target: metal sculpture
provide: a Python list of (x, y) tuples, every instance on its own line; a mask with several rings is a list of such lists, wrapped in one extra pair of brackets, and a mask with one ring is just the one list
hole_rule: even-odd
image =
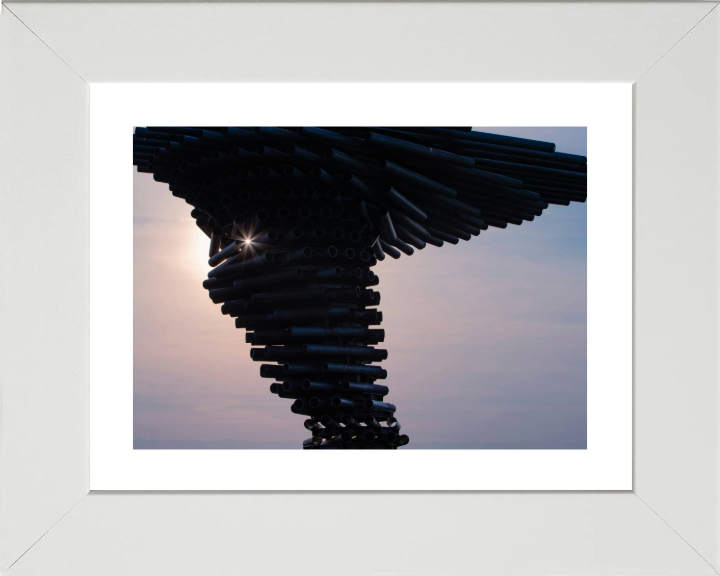
[(385, 339), (381, 324), (379, 277), (371, 269), (388, 255), (396, 259), (427, 247), (468, 240), (490, 226), (502, 228), (534, 219), (550, 204), (566, 205), (586, 200), (586, 157), (556, 152), (552, 143), (472, 131), (468, 128), (403, 128), (150, 127), (136, 129), (133, 139), (133, 162), (139, 172), (151, 173), (156, 181), (168, 183), (172, 194), (193, 206), (191, 215), (209, 239), (209, 274), (203, 285), (224, 314), (235, 318), (235, 327), (245, 329), (252, 360), (260, 363), (260, 377), (274, 379), (269, 391), (292, 401), (291, 412), (307, 416), (305, 426), (313, 435), (303, 443), (304, 449), (395, 449), (410, 442), (395, 416), (396, 406), (384, 401), (390, 389), (375, 382), (388, 376), (378, 363), (388, 357), (388, 351), (374, 347)]

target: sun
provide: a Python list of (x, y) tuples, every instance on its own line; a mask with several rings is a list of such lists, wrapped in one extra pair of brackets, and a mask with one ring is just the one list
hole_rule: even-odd
[(210, 239), (196, 226), (188, 227), (187, 243), (193, 248), (188, 248), (185, 252), (188, 266), (192, 271), (193, 275), (198, 275), (199, 278), (205, 279), (210, 268), (208, 264)]

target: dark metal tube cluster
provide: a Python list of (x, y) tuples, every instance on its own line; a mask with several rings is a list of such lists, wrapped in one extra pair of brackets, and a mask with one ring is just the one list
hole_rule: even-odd
[(395, 417), (396, 405), (385, 401), (390, 388), (375, 381), (387, 379), (387, 372), (377, 364), (388, 357), (387, 351), (375, 347), (384, 340), (379, 292), (373, 289), (380, 281), (372, 268), (387, 256), (396, 259), (427, 247), (468, 240), (490, 226), (502, 228), (539, 216), (549, 204), (566, 204), (586, 199), (586, 158), (555, 152), (555, 144), (452, 128), (406, 128), (148, 127), (135, 129), (133, 162), (139, 172), (152, 173), (156, 181), (168, 183), (172, 194), (192, 206), (191, 216), (209, 239), (209, 277), (203, 284), (212, 300), (245, 331), (252, 361), (260, 362), (260, 376), (274, 380), (269, 391), (292, 402), (290, 411), (307, 417), (304, 425), (313, 435), (303, 443), (303, 449), (395, 449), (410, 442)]

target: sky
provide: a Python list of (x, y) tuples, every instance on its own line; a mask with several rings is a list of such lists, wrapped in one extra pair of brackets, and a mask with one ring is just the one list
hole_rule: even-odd
[[(398, 406), (396, 415), (411, 442), (404, 449), (585, 449), (587, 434), (587, 203), (574, 203), (567, 207), (552, 205), (533, 221), (500, 229), (491, 227), (469, 241), (439, 248), (431, 246), (396, 261), (388, 257), (372, 269), (379, 275), (385, 341), (376, 347), (390, 351), (382, 366), (388, 371), (386, 400)], [(280, 399), (268, 391), (272, 380), (259, 377), (259, 363), (251, 361), (244, 329), (235, 329), (234, 319), (223, 315), (201, 286), (207, 274), (208, 240), (189, 215), (192, 207), (170, 193), (167, 186), (133, 169), (134, 232), (134, 448), (235, 449), (299, 449), (308, 432), (303, 426), (304, 417), (290, 413), (291, 400)], [(517, 128), (475, 127), (479, 130), (556, 142), (558, 151), (586, 155), (586, 128)]]

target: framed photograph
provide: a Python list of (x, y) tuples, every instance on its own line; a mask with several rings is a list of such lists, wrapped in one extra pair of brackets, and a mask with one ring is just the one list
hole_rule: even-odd
[[(716, 468), (718, 453), (716, 355), (716, 196), (718, 192), (718, 18), (715, 3), (558, 5), (308, 4), (11, 4), (2, 6), (0, 36), (5, 55), (0, 72), (9, 90), (3, 104), (2, 196), (3, 456), (0, 566), (10, 574), (129, 572), (297, 573), (316, 569), (293, 560), (306, 548), (298, 534), (315, 520), (340, 563), (345, 531), (325, 528), (324, 511), (337, 508), (365, 533), (388, 521), (398, 548), (380, 547), (377, 558), (348, 564), (351, 573), (603, 573), (714, 574), (720, 564)], [(411, 408), (412, 383), (399, 388), (414, 427), (448, 443), (412, 445), (413, 430), (403, 421), (409, 444), (390, 428), (394, 423), (393, 370), (385, 394), (378, 366), (346, 362), (356, 380), (307, 379), (309, 386), (347, 386), (355, 396), (318, 394), (307, 399), (347, 407), (346, 435), (322, 432), (289, 447), (223, 445), (224, 410), (247, 419), (261, 441), (274, 417), (266, 408), (234, 406), (225, 399), (205, 397), (192, 401), (208, 414), (193, 423), (175, 389), (161, 388), (162, 380), (203, 367), (188, 348), (169, 356), (157, 338), (174, 330), (175, 343), (190, 338), (173, 315), (141, 313), (147, 332), (139, 335), (137, 301), (173, 279), (161, 276), (181, 251), (148, 253), (168, 235), (138, 241), (137, 222), (169, 214), (164, 206), (138, 214), (129, 166), (153, 167), (145, 142), (130, 148), (130, 131), (207, 127), (205, 138), (233, 138), (226, 128), (310, 125), (358, 143), (368, 137), (364, 127), (394, 127), (369, 132), (419, 149), (431, 144), (450, 155), (460, 147), (420, 138), (412, 127), (474, 126), (473, 133), (546, 142), (541, 130), (586, 130), (585, 151), (554, 150), (587, 158), (587, 343), (586, 432), (542, 437), (552, 427), (530, 427), (537, 443), (480, 445), (501, 422), (517, 428), (511, 412), (503, 412), (502, 395), (467, 396), (469, 382), (439, 394), (450, 353), (406, 355), (404, 367), (420, 364), (409, 380), (420, 381), (427, 409)], [(415, 270), (393, 276), (389, 258), (376, 269), (392, 295), (382, 321), (406, 307), (395, 342), (411, 348), (426, 319), (411, 314), (423, 299), (403, 298), (402, 280), (428, 278)], [(430, 414), (474, 414), (471, 403), (497, 404), (495, 426), (457, 428), (455, 437), (433, 422)], [(185, 224), (204, 237), (203, 278), (210, 240), (218, 237), (213, 255), (246, 237), (210, 227), (203, 235), (206, 201)], [(313, 410), (294, 404), (284, 417), (332, 431)], [(569, 399), (538, 377), (534, 402), (560, 405)], [(370, 202), (367, 230), (395, 243), (382, 222), (382, 205)], [(229, 334), (216, 338), (246, 357), (250, 345), (226, 324)], [(565, 207), (552, 205), (538, 221), (497, 233), (498, 244)], [(378, 438), (389, 450), (316, 450), (311, 446), (365, 446)], [(189, 199), (160, 169), (166, 201)], [(500, 349), (486, 349), (501, 367), (533, 371), (518, 358), (503, 363)], [(165, 291), (165, 312), (185, 313), (183, 300)], [(457, 319), (465, 302), (453, 292), (452, 305), (435, 309)], [(486, 219), (499, 225), (515, 216), (484, 206)], [(272, 377), (289, 395), (306, 381)], [(339, 145), (356, 162), (376, 162), (368, 150), (356, 152)], [(565, 429), (569, 411), (552, 412), (555, 429)], [(360, 175), (358, 186), (400, 186)], [(432, 174), (429, 160), (402, 174)], [(432, 318), (434, 338), (443, 339), (443, 318)], [(361, 403), (373, 421), (353, 424)], [(411, 244), (385, 244), (384, 257)], [(357, 431), (369, 423), (375, 438), (360, 438)], [(456, 357), (481, 361), (472, 347)], [(368, 31), (360, 39), (347, 34), (350, 26)], [(466, 310), (466, 323), (478, 323), (477, 310)], [(502, 184), (511, 186), (513, 172), (506, 165)], [(565, 178), (564, 194), (582, 192)], [(208, 378), (224, 378), (225, 371), (207, 369)], [(323, 355), (322, 373), (337, 369)], [(446, 237), (459, 225), (443, 220)], [(554, 343), (545, 326), (543, 347)], [(139, 365), (139, 350), (153, 362)], [(279, 540), (290, 554), (275, 554)], [(459, 246), (442, 246), (443, 257)], [(288, 362), (288, 370), (311, 369)]]
[[(629, 85), (262, 85), (183, 86), (104, 85), (91, 88), (91, 222), (103, 223), (98, 227), (91, 226), (91, 294), (101, 294), (97, 299), (91, 295), (91, 489), (631, 489), (631, 89)], [(326, 446), (328, 439), (350, 449), (363, 441), (357, 434), (382, 436), (362, 445), (402, 447), (404, 432), (412, 428), (405, 419), (403, 431), (396, 432), (402, 412), (384, 395), (339, 394), (347, 379), (333, 378), (331, 374), (308, 373), (308, 379), (274, 372), (284, 370), (284, 365), (271, 362), (260, 364), (260, 375), (248, 356), (248, 338), (256, 355), (260, 345), (271, 345), (270, 353), (289, 354), (300, 344), (327, 345), (330, 342), (345, 348), (364, 336), (337, 341), (311, 335), (307, 341), (276, 333), (287, 325), (271, 321), (269, 325), (242, 324), (249, 316), (232, 308), (246, 305), (240, 284), (246, 280), (260, 283), (243, 274), (235, 289), (221, 277), (216, 293), (212, 277), (203, 284), (209, 288), (212, 302), (197, 289), (203, 280), (195, 275), (194, 287), (175, 291), (181, 282), (183, 262), (188, 260), (188, 252), (171, 246), (187, 244), (188, 240), (179, 238), (170, 245), (160, 248), (170, 232), (170, 204), (158, 204), (162, 198), (174, 200), (166, 185), (148, 188), (138, 172), (133, 213), (133, 198), (122, 191), (133, 187), (128, 168), (130, 151), (123, 143), (123, 130), (134, 123), (129, 118), (141, 118), (146, 126), (168, 126), (168, 132), (182, 133), (178, 119), (184, 115), (190, 126), (220, 126), (219, 118), (226, 118), (231, 126), (247, 126), (252, 118), (269, 118), (280, 105), (275, 94), (296, 104), (284, 107), (282, 126), (303, 125), (303, 117), (317, 119), (318, 126), (362, 125), (371, 118), (383, 118), (383, 125), (417, 125), (424, 117), (431, 126), (456, 124), (458, 119), (476, 109), (493, 111), (475, 125), (493, 120), (504, 126), (514, 122), (529, 126), (567, 126), (557, 135), (570, 134), (574, 126), (580, 142), (575, 151), (584, 152), (585, 145), (597, 165), (590, 174), (593, 183), (587, 193), (592, 197), (595, 185), (605, 191), (589, 210), (587, 260), (583, 256), (564, 265), (574, 270), (576, 285), (553, 285), (557, 297), (552, 305), (561, 307), (563, 317), (571, 316), (563, 330), (571, 330), (572, 324), (580, 324), (567, 339), (553, 335), (552, 321), (534, 321), (541, 326), (536, 337), (548, 345), (544, 350), (536, 344), (523, 349), (521, 342), (510, 344), (511, 341), (502, 337), (502, 345), (478, 337), (476, 330), (501, 333), (507, 330), (512, 320), (498, 320), (495, 328), (489, 328), (490, 310), (515, 307), (528, 293), (506, 304), (497, 301), (482, 308), (478, 297), (483, 284), (487, 290), (495, 265), (485, 264), (486, 280), (464, 296), (453, 297), (464, 312), (444, 324), (429, 319), (399, 338), (385, 338), (385, 322), (367, 325), (370, 347), (387, 354), (383, 346), (373, 347), (383, 341), (410, 348), (420, 346), (419, 340), (431, 339), (432, 345), (424, 353), (409, 354), (409, 363), (395, 369), (402, 372), (401, 381), (419, 383), (408, 387), (408, 397), (419, 396), (430, 407), (448, 403), (447, 419), (459, 419), (471, 401), (478, 406), (467, 415), (475, 421), (486, 420), (485, 433), (477, 431), (476, 425), (456, 423), (449, 450), (433, 448), (432, 433), (426, 431), (436, 428), (435, 435), (449, 424), (438, 421), (433, 409), (417, 409), (417, 425), (421, 450), (378, 451), (359, 456), (364, 466), (375, 466), (387, 472), (374, 478), (333, 473), (333, 470), (354, 467), (358, 451), (344, 451), (331, 458), (320, 460), (290, 450), (275, 450), (261, 443), (259, 449), (221, 449), (225, 445), (216, 443), (229, 437), (242, 442), (256, 437), (258, 426), (263, 426), (264, 435), (282, 434), (285, 407), (282, 413), (276, 402), (270, 408), (263, 407), (257, 393), (261, 382), (259, 375), (275, 380), (283, 387), (287, 381), (289, 396), (299, 400), (291, 405), (295, 413), (310, 418), (321, 426), (312, 437)], [(268, 156), (281, 146), (271, 141), (261, 152), (260, 172), (239, 173), (238, 163), (242, 151), (252, 160), (257, 146), (229, 147), (235, 157), (229, 158), (224, 166), (238, 176), (237, 193), (221, 194), (216, 200), (219, 206), (221, 196), (229, 207), (239, 193), (233, 218), (248, 210), (249, 220), (238, 220), (238, 226), (252, 226), (251, 232), (238, 233), (237, 237), (247, 234), (256, 267), (258, 257), (275, 248), (277, 262), (267, 263), (272, 278), (280, 274), (284, 279), (279, 288), (293, 288), (293, 295), (318, 288), (353, 290), (370, 287), (382, 288), (377, 281), (350, 283), (341, 278), (325, 282), (307, 278), (316, 273), (312, 257), (286, 269), (279, 263), (286, 257), (283, 246), (306, 248), (317, 254), (322, 249), (358, 250), (358, 261), (364, 236), (356, 230), (358, 243), (352, 241), (353, 226), (359, 226), (351, 216), (344, 228), (332, 214), (324, 224), (318, 221), (320, 209), (328, 200), (305, 201), (306, 188), (315, 195), (328, 192), (321, 181), (315, 181), (305, 164), (290, 159), (306, 181), (298, 191), (304, 198), (289, 202), (283, 199), (283, 191), (288, 192), (296, 180), (280, 175), (279, 169), (287, 171), (288, 163), (261, 176), (262, 168), (268, 167)], [(477, 204), (486, 209), (485, 216), (497, 231), (509, 223), (498, 219), (505, 213), (510, 225), (521, 221), (502, 211), (509, 198), (532, 197), (531, 183), (518, 194), (502, 185), (472, 180), (466, 186), (452, 176), (436, 176), (431, 182), (426, 167), (433, 164), (425, 159), (425, 166), (417, 166), (405, 160), (406, 156), (383, 152), (381, 155), (401, 164), (392, 163), (396, 173), (416, 180), (388, 179), (359, 158), (372, 158), (370, 145), (355, 151), (359, 138), (318, 128), (303, 128), (304, 140), (292, 150), (293, 155), (307, 154), (313, 168), (321, 167), (349, 209), (354, 196), (351, 191), (359, 191), (367, 199), (366, 211), (372, 223), (378, 203), (390, 193), (419, 195), (412, 185), (426, 173), (428, 185), (443, 190), (442, 181), (461, 188), (461, 197), (466, 193), (474, 199), (479, 190), (502, 193), (501, 204)], [(403, 291), (412, 288), (416, 301), (407, 310), (408, 315), (422, 314), (423, 300), (433, 301), (437, 290), (448, 290), (453, 283), (473, 282), (467, 277), (464, 280), (440, 278), (433, 289), (422, 292), (422, 283), (428, 280), (397, 263), (398, 276), (393, 278), (390, 258), (366, 270), (377, 270), (393, 292), (384, 292), (390, 307), (382, 307), (383, 319), (391, 318), (393, 302), (412, 301)], [(527, 372), (517, 378), (537, 392), (515, 392), (523, 401), (503, 399), (512, 385), (496, 386), (497, 393), (481, 382), (483, 362), (473, 363), (468, 358), (478, 354), (486, 354), (485, 363), (494, 361), (508, 348), (516, 349), (503, 364), (527, 364)], [(452, 348), (442, 348), (447, 337), (466, 347), (465, 355), (456, 356), (455, 364), (464, 357), (468, 367), (447, 380), (467, 378), (467, 385), (486, 391), (485, 401), (450, 381), (422, 392), (422, 372), (438, 370), (444, 357), (452, 357)], [(187, 293), (203, 296), (203, 311), (235, 317), (235, 327), (250, 329), (244, 343), (235, 330), (229, 334), (206, 317), (188, 322), (186, 330), (177, 312), (195, 299)], [(506, 440), (491, 450), (480, 444), (483, 438), (492, 438), (501, 423), (492, 424), (491, 416), (480, 411), (483, 403), (495, 403), (493, 412), (516, 422), (508, 428), (531, 427), (519, 449)], [(504, 280), (532, 286), (531, 293), (537, 292), (546, 276), (558, 277), (561, 265), (540, 265), (535, 277), (517, 272), (513, 279)], [(276, 174), (277, 203), (293, 209), (284, 219), (303, 218), (303, 207), (308, 210), (305, 226), (276, 225), (273, 189), (266, 181)], [(142, 450), (142, 432), (133, 433), (132, 425), (162, 438), (170, 433), (182, 449)], [(556, 253), (571, 250), (573, 242), (582, 242), (578, 252), (585, 252), (584, 211), (577, 215), (580, 239), (559, 240), (559, 224), (548, 228), (558, 246)], [(473, 130), (468, 137), (493, 139), (518, 146), (553, 147), (554, 144)], [(455, 264), (448, 250), (454, 237), (443, 236), (449, 242), (441, 259), (431, 266), (462, 278), (462, 266)], [(540, 361), (530, 362), (529, 355), (550, 355), (553, 347), (578, 348), (567, 352), (567, 361), (556, 358), (543, 366)], [(456, 170), (452, 174), (475, 179), (474, 173), (504, 184), (521, 184), (499, 173), (475, 170), (469, 173)], [(318, 157), (323, 150), (308, 134), (343, 140), (325, 151), (334, 153), (325, 165)], [(196, 398), (191, 404), (194, 413), (206, 412), (207, 420), (202, 415), (183, 413), (177, 387), (188, 382), (187, 392)], [(585, 186), (583, 172), (554, 193), (570, 196)], [(203, 351), (201, 334), (212, 324), (219, 340), (208, 346), (221, 352)], [(479, 249), (460, 257), (462, 265), (481, 267)], [(616, 222), (616, 237), (610, 241), (599, 223), (613, 217)], [(322, 390), (304, 395), (301, 386), (336, 386), (338, 394), (328, 394)], [(190, 118), (194, 102), (213, 102), (212, 116), (198, 107), (198, 117)], [(290, 363), (287, 368), (292, 370), (312, 370), (313, 358)], [(540, 447), (532, 442), (549, 433), (550, 428), (565, 430)], [(311, 321), (289, 323), (291, 332), (318, 328)], [(428, 113), (434, 102), (453, 102), (451, 115), (436, 107), (437, 112)], [(355, 272), (357, 267), (326, 266), (321, 273)], [(252, 131), (233, 127), (222, 137), (231, 140)], [(233, 432), (223, 431), (220, 422), (229, 409)], [(412, 134), (412, 131), (372, 131), (376, 140), (388, 134)], [(534, 338), (521, 320), (513, 320), (524, 338)], [(552, 215), (566, 203), (548, 195), (557, 204), (544, 206)], [(584, 160), (584, 154), (554, 153), (557, 158)], [(299, 449), (308, 434), (275, 436), (284, 439), (295, 438)], [(370, 187), (394, 182), (393, 190), (370, 192)], [(298, 314), (298, 307), (278, 306), (278, 314)], [(205, 438), (214, 451), (195, 448), (193, 442)], [(476, 318), (474, 330), (459, 327), (463, 319)], [(277, 231), (292, 236), (286, 245), (271, 235)], [(229, 403), (223, 400), (213, 409), (212, 396), (225, 393)], [(516, 262), (516, 269), (531, 266), (530, 255)], [(336, 237), (327, 247), (318, 243), (326, 233)], [(216, 378), (229, 384), (230, 388), (216, 388), (209, 379)], [(547, 400), (537, 411), (529, 408), (540, 396)], [(224, 142), (205, 130), (202, 141)], [(206, 236), (193, 225), (191, 242)], [(237, 102), (244, 102), (240, 110), (252, 111), (252, 116), (237, 115)], [(272, 224), (257, 223), (258, 202), (263, 202), (261, 219)], [(544, 426), (530, 422), (544, 416), (552, 421)], [(196, 249), (191, 256), (196, 259), (195, 268), (208, 268), (204, 260), (197, 262)], [(231, 365), (222, 370), (224, 355), (234, 357)], [(167, 349), (162, 342), (172, 333), (176, 339)], [(204, 193), (189, 183), (189, 191), (199, 198)], [(521, 114), (506, 102), (523, 102)], [(237, 405), (252, 402), (255, 408), (238, 411)], [(298, 471), (290, 477), (278, 472), (289, 467)], [(592, 345), (586, 360), (585, 330)], [(366, 331), (355, 323), (340, 321), (354, 330)], [(147, 237), (164, 225), (162, 237)], [(391, 207), (399, 226), (403, 214)], [(347, 297), (329, 301), (339, 305), (348, 303)], [(548, 415), (547, 403), (561, 407)], [(347, 110), (362, 110), (358, 116), (347, 116)], [(304, 270), (305, 277), (296, 279), (288, 277)], [(356, 403), (370, 401), (375, 408), (366, 408)], [(383, 225), (379, 221), (369, 227), (370, 233)], [(163, 266), (169, 266), (167, 280), (163, 280)], [(134, 225), (132, 231), (126, 225), (132, 214)], [(323, 427), (322, 416), (335, 423)], [(324, 436), (346, 433), (347, 439)], [(143, 209), (152, 198), (156, 208)], [(533, 237), (524, 240), (537, 246), (539, 241)], [(397, 436), (398, 446), (384, 435)], [(384, 251), (392, 254), (392, 247), (386, 241)], [(337, 263), (328, 259), (314, 260), (316, 263)], [(191, 142), (186, 134), (180, 148)], [(461, 204), (463, 211), (474, 209), (470, 205)], [(508, 251), (503, 259), (506, 264), (512, 256)], [(134, 148), (140, 154), (151, 147)], [(194, 419), (196, 428), (184, 428)], [(150, 252), (155, 246), (161, 250), (153, 256)], [(271, 293), (276, 286), (263, 283)], [(164, 134), (153, 127), (149, 134)], [(363, 419), (372, 417), (368, 429)], [(405, 244), (396, 244), (410, 255)], [(171, 178), (173, 187), (183, 184)], [(164, 306), (173, 302), (167, 312), (162, 312)], [(484, 254), (494, 249), (485, 244)], [(227, 299), (224, 292), (238, 293)], [(317, 302), (308, 309), (319, 311)], [(492, 231), (483, 232), (492, 241)], [(198, 207), (193, 214), (202, 219)], [(478, 449), (461, 449), (474, 444)], [(570, 170), (549, 173), (556, 176)], [(537, 372), (549, 372), (544, 379)], [(363, 369), (381, 371), (377, 366)], [(347, 427), (341, 420), (351, 418)], [(154, 175), (163, 180), (163, 171)], [(516, 230), (503, 231), (506, 237)], [(596, 398), (589, 404), (586, 395)], [(148, 136), (141, 127), (136, 132)], [(388, 371), (379, 374), (384, 381)], [(417, 364), (419, 372), (410, 372)], [(500, 378), (501, 369), (492, 378)], [(526, 407), (517, 411), (517, 403)], [(284, 389), (274, 392), (284, 396)], [(414, 202), (425, 202), (424, 196)]]

